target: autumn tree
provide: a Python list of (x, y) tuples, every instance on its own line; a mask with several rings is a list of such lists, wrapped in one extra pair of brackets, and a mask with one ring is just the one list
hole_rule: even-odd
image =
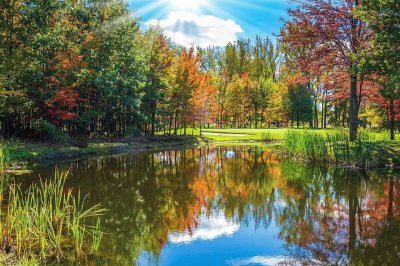
[(340, 0), (336, 1), (318, 0), (302, 1), (304, 0), (295, 0), (295, 7), (288, 10), (291, 20), (285, 22), (284, 26), (281, 32), (281, 41), (290, 49), (307, 50), (305, 55), (297, 58), (299, 66), (303, 72), (322, 73), (342, 72), (346, 74), (349, 86), (348, 93), (350, 104), (349, 112), (350, 138), (353, 141), (357, 138), (358, 116), (360, 105), (359, 96), (364, 92), (363, 84), (365, 76), (362, 73), (357, 55), (361, 54), (369, 42), (371, 35), (364, 22), (354, 16), (353, 10), (361, 4), (361, 0)]
[(200, 85), (202, 81), (202, 76), (199, 70), (200, 59), (199, 55), (195, 53), (195, 49), (192, 47), (189, 49), (182, 49), (175, 61), (172, 72), (172, 84), (169, 92), (169, 96), (171, 100), (172, 108), (175, 114), (175, 121), (174, 134), (177, 135), (177, 123), (179, 118), (181, 118), (184, 131), (184, 135), (186, 135), (187, 124), (189, 119), (188, 115), (189, 113), (189, 102), (194, 92)]
[(395, 122), (397, 114), (398, 105), (400, 98), (400, 74), (399, 70), (400, 58), (399, 39), (400, 41), (400, 5), (399, 1), (393, 0), (365, 0), (361, 6), (357, 10), (356, 15), (361, 19), (367, 23), (367, 27), (374, 32), (372, 43), (372, 47), (361, 56), (364, 60), (363, 62), (370, 73), (375, 74), (375, 80), (380, 84), (380, 93), (384, 105), (388, 106), (388, 110), (389, 124), (391, 139), (395, 140)]
[(202, 135), (202, 129), (205, 123), (209, 123), (212, 122), (212, 119), (215, 114), (216, 106), (216, 89), (212, 79), (213, 79), (210, 72), (203, 74), (198, 87), (194, 91), (192, 99), (191, 98), (192, 113), (194, 121), (198, 121), (200, 130), (200, 135)]

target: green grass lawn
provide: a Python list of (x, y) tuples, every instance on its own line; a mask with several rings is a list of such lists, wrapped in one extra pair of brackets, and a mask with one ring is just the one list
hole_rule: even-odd
[[(203, 137), (209, 141), (215, 142), (224, 141), (250, 141), (273, 140), (283, 140), (284, 136), (288, 129), (202, 129)], [(190, 128), (186, 130), (186, 135), (191, 135), (200, 136), (200, 129), (194, 129)], [(178, 129), (178, 135), (183, 135), (183, 129)]]
[[(216, 142), (235, 141), (254, 141), (283, 140), (285, 135), (287, 131), (292, 129), (284, 128), (256, 129), (252, 129), (246, 128), (242, 129), (232, 128), (227, 128), (225, 129), (202, 129), (203, 137), (210, 141)], [(193, 135), (197, 136), (200, 135), (200, 129), (195, 129), (189, 128), (185, 131), (187, 135)], [(183, 129), (178, 129), (178, 135), (184, 135)], [(319, 129), (314, 131), (325, 133), (329, 130), (321, 130)], [(303, 129), (295, 129), (298, 130), (305, 130)]]
[[(246, 128), (242, 129), (232, 128), (228, 128), (224, 129), (202, 129), (203, 137), (210, 141), (219, 141), (223, 142), (228, 141), (258, 141), (279, 140), (283, 140), (287, 131), (290, 130), (300, 130), (298, 131), (310, 130), (301, 128), (300, 129), (292, 128), (282, 128), (260, 129), (253, 129)], [(371, 132), (369, 137), (373, 140), (380, 141), (390, 141), (390, 136), (388, 132)], [(188, 135), (200, 136), (200, 130), (198, 129), (187, 128), (186, 133)], [(310, 129), (320, 133), (325, 134), (332, 129)], [(178, 129), (178, 135), (184, 135), (183, 129)], [(396, 136), (396, 142), (400, 140), (400, 136), (398, 133)]]

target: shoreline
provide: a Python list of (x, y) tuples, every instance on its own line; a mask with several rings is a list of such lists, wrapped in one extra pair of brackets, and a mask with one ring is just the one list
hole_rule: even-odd
[(7, 173), (16, 174), (28, 171), (33, 168), (59, 162), (68, 162), (80, 160), (118, 155), (139, 153), (148, 151), (153, 152), (172, 149), (183, 148), (190, 148), (199, 147), (208, 143), (204, 139), (194, 136), (173, 136), (169, 137), (148, 137), (99, 140), (99, 139), (89, 142), (87, 147), (78, 147), (71, 144), (64, 145), (47, 142), (23, 142), (13, 149), (13, 153), (11, 157), (12, 165), (6, 168), (3, 172)]
[(281, 155), (285, 158), (307, 164), (320, 163), (330, 166), (358, 169), (359, 170), (396, 170), (400, 169), (400, 154), (396, 153), (381, 152), (388, 149), (390, 144), (383, 143), (378, 149), (373, 151), (371, 163), (367, 168), (360, 167), (350, 162), (345, 163), (332, 161), (318, 160), (302, 157), (298, 157), (290, 154), (285, 151), (282, 141), (274, 140), (246, 139), (247, 140), (239, 139), (219, 140), (207, 138), (206, 136), (195, 136), (162, 136), (140, 137), (111, 138), (107, 139), (95, 139), (90, 141), (87, 147), (78, 147), (71, 144), (62, 145), (49, 142), (22, 142), (17, 144), (12, 150), (11, 160), (12, 162), (11, 167), (8, 167), (2, 172), (14, 174), (22, 174), (36, 167), (50, 164), (105, 157), (146, 152), (154, 152), (175, 149), (179, 149), (194, 148), (206, 146), (253, 145), (271, 145), (275, 152)]

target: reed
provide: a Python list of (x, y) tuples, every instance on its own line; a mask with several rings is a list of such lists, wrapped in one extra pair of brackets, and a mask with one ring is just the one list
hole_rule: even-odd
[(333, 130), (325, 134), (316, 131), (306, 130), (307, 131), (289, 130), (286, 134), (284, 140), (284, 148), (286, 152), (293, 157), (316, 161), (320, 161), (340, 164), (355, 165), (362, 167), (367, 168), (371, 157), (371, 136), (369, 132), (361, 129), (357, 142), (349, 142), (349, 134), (343, 130), (338, 130)]
[(9, 146), (7, 143), (7, 142), (0, 140), (0, 172), (4, 171), (7, 167), (9, 163), (9, 155), (10, 151), (9, 150)]
[[(85, 201), (86, 197), (82, 197), (80, 191), (74, 196), (71, 189), (66, 189), (65, 183), (68, 175), (67, 171), (59, 173), (56, 171), (55, 177), (50, 181), (42, 181), (37, 185), (31, 185), (27, 191), (23, 192), (18, 185), (13, 184), (9, 187), (8, 196), (8, 204), (6, 212), (3, 219), (1, 230), (4, 246), (10, 247), (15, 251), (15, 256), (19, 258), (30, 257), (38, 257), (43, 262), (50, 258), (56, 258), (59, 262), (72, 247), (77, 257), (83, 256), (86, 250), (85, 246), (93, 237), (96, 238), (96, 248), (100, 245), (102, 234), (100, 230), (100, 223), (98, 222), (96, 226), (90, 226), (90, 221), (94, 218), (98, 219), (106, 210), (99, 205), (88, 208), (85, 207)], [(98, 249), (93, 248), (87, 248), (87, 252), (94, 252)]]

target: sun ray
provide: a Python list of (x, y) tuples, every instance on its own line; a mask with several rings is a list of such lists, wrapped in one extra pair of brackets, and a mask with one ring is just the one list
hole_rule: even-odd
[[(165, 19), (175, 12), (182, 11), (192, 13), (194, 17), (211, 15), (227, 21), (231, 20), (242, 28), (244, 32), (236, 32), (237, 39), (252, 38), (257, 34), (263, 37), (268, 36), (274, 40), (277, 38), (273, 35), (279, 33), (279, 28), (276, 27), (276, 23), (267, 18), (271, 16), (279, 20), (279, 17), (285, 17), (284, 11), (287, 6), (287, 0), (250, 0), (246, 1), (240, 0), (152, 0), (131, 0), (131, 3), (139, 7), (139, 14), (145, 17), (149, 21), (154, 18), (155, 21)], [(183, 32), (183, 28), (176, 28), (184, 26), (180, 24), (175, 26), (176, 32)], [(180, 39), (180, 35), (176, 34), (175, 38)]]
[(153, 1), (140, 1), (147, 4), (139, 5), (140, 4), (134, 2), (134, 0), (127, 1), (133, 8), (137, 10), (140, 16), (145, 16), (149, 14), (150, 14), (154, 17), (161, 17), (166, 13), (168, 13), (168, 7), (164, 1), (163, 0)]

